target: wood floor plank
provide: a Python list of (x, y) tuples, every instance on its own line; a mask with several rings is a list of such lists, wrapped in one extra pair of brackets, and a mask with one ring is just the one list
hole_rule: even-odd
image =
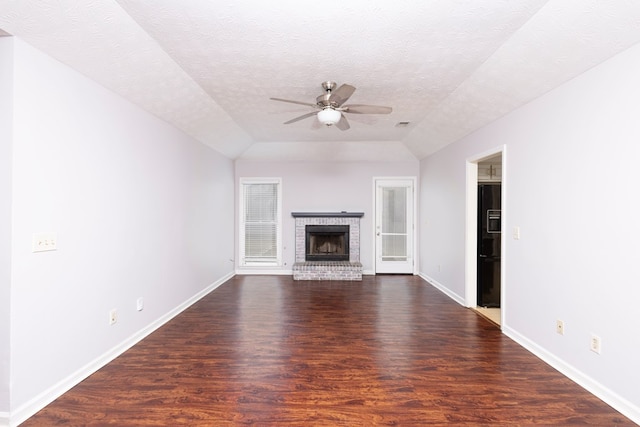
[(416, 276), (365, 276), (363, 282), (294, 282), (290, 276), (236, 276), (25, 422), (23, 426), (182, 426), (290, 426), (533, 425), (634, 425), (632, 422), (538, 359), (504, 335), (495, 325), (473, 311), (458, 305)]

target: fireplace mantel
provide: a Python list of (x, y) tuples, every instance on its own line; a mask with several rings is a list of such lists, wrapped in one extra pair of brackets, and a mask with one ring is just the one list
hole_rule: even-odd
[(360, 218), (364, 216), (364, 212), (349, 212), (344, 211), (340, 212), (291, 212), (292, 217), (297, 218)]

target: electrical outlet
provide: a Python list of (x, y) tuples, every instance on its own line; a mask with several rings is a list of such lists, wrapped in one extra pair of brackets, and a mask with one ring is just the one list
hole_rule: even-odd
[(515, 226), (514, 228), (513, 226), (513, 239), (515, 240), (519, 240), (520, 238), (520, 228), (519, 226)]
[(561, 335), (564, 335), (564, 323), (563, 321), (558, 319), (556, 322), (556, 332)]
[(109, 311), (109, 325), (112, 325), (116, 323), (117, 321), (117, 310), (115, 309), (113, 309)]
[(599, 336), (591, 334), (590, 345), (591, 352), (592, 351), (596, 353), (599, 354), (601, 353), (601, 339)]
[(142, 297), (141, 297), (137, 299), (136, 303), (136, 307), (137, 311), (142, 311), (144, 307), (144, 301)]
[(57, 251), (57, 233), (34, 233), (32, 236), (32, 252)]

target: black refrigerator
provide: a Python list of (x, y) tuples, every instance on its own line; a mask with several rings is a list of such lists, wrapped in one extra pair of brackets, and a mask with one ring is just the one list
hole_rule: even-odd
[(501, 183), (479, 183), (478, 188), (478, 234), (477, 251), (478, 255), (477, 262), (477, 305), (483, 307), (500, 307), (501, 230)]

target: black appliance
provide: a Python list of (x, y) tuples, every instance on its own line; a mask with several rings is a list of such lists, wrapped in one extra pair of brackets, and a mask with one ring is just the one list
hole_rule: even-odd
[(501, 183), (479, 183), (478, 188), (478, 220), (477, 233), (478, 237), (477, 248), (477, 305), (484, 307), (500, 307), (500, 297), (501, 241)]

